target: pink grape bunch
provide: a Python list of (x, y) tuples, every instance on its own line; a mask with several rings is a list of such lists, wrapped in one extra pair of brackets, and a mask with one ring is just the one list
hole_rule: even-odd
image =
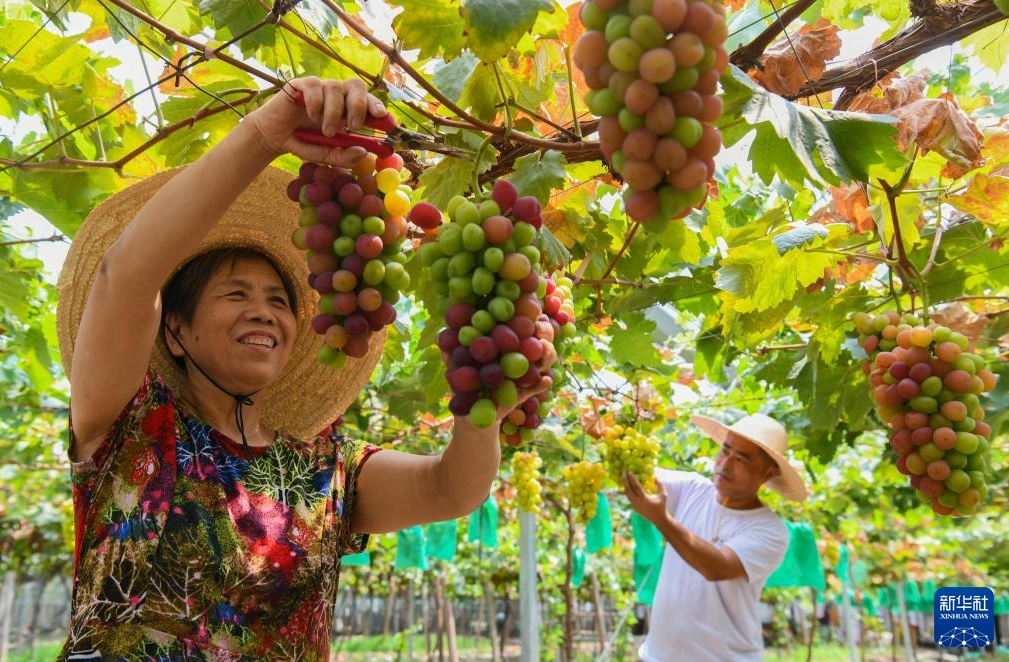
[(537, 514), (541, 512), (543, 502), (542, 491), (542, 485), (539, 480), (540, 470), (543, 463), (537, 452), (517, 452), (513, 454), (510, 463), (512, 474), (512, 481), (517, 493), (517, 504), (519, 508), (527, 512)]
[(985, 412), (979, 396), (995, 387), (997, 376), (985, 367), (984, 358), (968, 350), (969, 339), (963, 334), (937, 324), (925, 325), (916, 317), (899, 315), (893, 311), (876, 315), (861, 312), (853, 317), (861, 345), (871, 358), (862, 366), (871, 387), (877, 414), (890, 428), (890, 444), (897, 456), (896, 465), (936, 514), (962, 516), (973, 515), (987, 496), (988, 489), (990, 425), (984, 422)]
[(583, 460), (575, 464), (562, 468), (561, 473), (568, 502), (570, 508), (576, 512), (576, 519), (583, 524), (588, 522), (596, 515), (598, 504), (598, 494), (607, 475), (606, 468), (600, 463), (591, 463)]
[(586, 29), (575, 46), (574, 59), (591, 91), (584, 98), (591, 112), (600, 118), (598, 129), (600, 148), (613, 171), (619, 173), (628, 186), (624, 193), (626, 211), (634, 221), (679, 218), (702, 204), (715, 169), (714, 158), (721, 148), (721, 134), (712, 124), (721, 116), (723, 104), (717, 93), (718, 79), (730, 62), (724, 44), (728, 33), (724, 8), (720, 2), (705, 0), (585, 0), (579, 16)]
[(351, 169), (309, 163), (303, 163), (298, 176), (288, 185), (288, 196), (302, 205), (299, 226), (292, 239), (297, 248), (305, 249), (310, 272), (309, 283), (320, 295), (312, 322), (313, 331), (325, 338), (317, 360), (338, 369), (344, 365), (348, 357), (362, 358), (368, 352), (372, 335), (394, 322), (397, 314), (393, 306), (411, 282), (405, 266), (408, 256), (402, 249), (408, 226), (404, 217), (410, 206), (409, 189), (401, 184), (402, 158), (395, 154), (379, 160), (370, 154)]
[[(438, 207), (426, 202), (417, 203), (410, 211), (407, 219), (428, 231), (429, 240), (418, 247), (418, 260), (427, 269), (438, 295), (433, 314), (444, 316), (446, 326), (438, 333), (437, 344), (447, 358), (446, 377), (453, 395), (448, 406), (455, 416), (468, 416), (477, 427), (489, 427), (496, 419), (498, 406), (515, 407), (519, 389), (538, 384), (543, 376), (556, 377), (553, 368), (558, 356), (554, 341), (565, 333), (573, 333), (574, 326), (561, 325), (543, 311), (549, 281), (542, 274), (537, 238), (542, 224), (541, 205), (534, 196), (519, 197), (515, 187), (509, 180), (497, 180), (489, 198), (478, 203), (458, 195), (446, 205), (447, 223)], [(529, 439), (549, 410), (545, 394), (530, 398), (511, 411), (500, 427), (502, 440), (514, 447)]]

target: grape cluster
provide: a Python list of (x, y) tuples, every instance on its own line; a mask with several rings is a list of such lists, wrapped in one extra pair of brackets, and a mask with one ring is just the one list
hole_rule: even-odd
[(536, 452), (517, 452), (511, 457), (512, 480), (517, 492), (517, 501), (519, 508), (527, 512), (536, 514), (540, 513), (543, 502), (542, 493), (542, 486), (538, 479), (539, 469), (542, 465), (542, 460)]
[(861, 345), (871, 357), (863, 367), (872, 388), (877, 414), (891, 428), (890, 443), (898, 458), (896, 465), (937, 514), (965, 516), (976, 513), (979, 503), (986, 499), (991, 426), (984, 422), (985, 414), (978, 395), (994, 389), (997, 376), (986, 368), (982, 357), (968, 350), (968, 337), (941, 325), (925, 325), (916, 317), (889, 312), (873, 316), (860, 312), (853, 319)]
[(606, 469), (601, 463), (590, 463), (584, 460), (562, 468), (561, 473), (565, 486), (569, 507), (577, 512), (577, 520), (585, 524), (595, 516), (598, 504), (598, 499), (597, 495), (606, 477)]
[(401, 185), (402, 158), (395, 154), (378, 161), (373, 154), (361, 160), (352, 170), (309, 163), (303, 163), (298, 176), (288, 186), (288, 196), (302, 205), (299, 226), (293, 236), (294, 245), (307, 251), (310, 284), (320, 295), (312, 325), (313, 330), (325, 339), (318, 356), (319, 362), (338, 368), (344, 365), (348, 357), (362, 358), (368, 351), (372, 334), (395, 322), (396, 312), (393, 306), (411, 282), (405, 267), (407, 255), (401, 250), (408, 226), (404, 217), (410, 205), (409, 189)]
[(587, 107), (600, 118), (598, 130), (601, 151), (613, 170), (621, 175), (629, 187), (624, 194), (627, 213), (635, 221), (681, 217), (704, 201), (707, 181), (714, 175), (714, 157), (721, 148), (721, 134), (712, 124), (722, 115), (722, 99), (716, 94), (719, 77), (730, 61), (724, 43), (728, 34), (724, 8), (719, 1), (699, 0), (585, 0), (579, 17), (586, 29), (575, 46), (574, 61), (581, 70), (591, 91), (586, 96)]
[(418, 259), (429, 272), (438, 296), (433, 313), (444, 316), (446, 325), (438, 335), (437, 344), (447, 357), (447, 379), (453, 395), (448, 406), (455, 416), (469, 416), (475, 426), (487, 428), (495, 422), (498, 406), (515, 407), (501, 425), (502, 439), (514, 446), (529, 438), (548, 411), (544, 396), (530, 397), (517, 408), (518, 389), (537, 385), (543, 376), (555, 377), (552, 368), (557, 358), (555, 338), (572, 330), (573, 309), (565, 305), (560, 295), (555, 318), (543, 312), (549, 284), (541, 272), (539, 250), (536, 245), (542, 220), (540, 203), (533, 197), (519, 197), (515, 186), (506, 180), (497, 180), (488, 199), (478, 203), (457, 195), (446, 205), (447, 223), (436, 206), (424, 201), (410, 209), (407, 219), (428, 232), (427, 240), (418, 247)]
[(603, 440), (603, 459), (611, 479), (618, 485), (623, 485), (623, 474), (629, 472), (635, 475), (646, 491), (652, 492), (655, 490), (654, 473), (660, 449), (657, 438), (647, 436), (630, 427), (615, 426), (607, 430)]

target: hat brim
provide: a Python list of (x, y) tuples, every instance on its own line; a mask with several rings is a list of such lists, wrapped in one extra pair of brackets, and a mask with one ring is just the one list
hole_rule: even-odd
[[(287, 197), (286, 188), (293, 176), (277, 168), (268, 167), (247, 187), (190, 257), (220, 248), (235, 247), (251, 248), (267, 256), (287, 277), (297, 292), (297, 337), (289, 361), (278, 378), (267, 388), (263, 406), (263, 424), (269, 427), (301, 438), (314, 436), (334, 421), (356, 398), (367, 382), (381, 357), (385, 336), (384, 330), (372, 336), (369, 351), (364, 357), (348, 360), (344, 367), (336, 370), (316, 360), (324, 341), (311, 329), (311, 319), (318, 301), (318, 293), (308, 285), (308, 266), (304, 254), (294, 246), (291, 237), (297, 226), (299, 206)], [(181, 169), (174, 169), (151, 176), (110, 197), (93, 210), (75, 235), (58, 281), (57, 331), (63, 364), (69, 375), (76, 335), (88, 296), (104, 255), (143, 205)], [(175, 362), (160, 335), (151, 354), (151, 364), (175, 393), (186, 380), (185, 371)]]
[(769, 480), (765, 484), (768, 488), (778, 493), (784, 498), (795, 501), (805, 501), (808, 496), (808, 491), (797, 468), (790, 463), (786, 457), (776, 450), (767, 446), (764, 442), (739, 429), (728, 426), (715, 419), (695, 414), (690, 420), (707, 436), (715, 441), (720, 445), (724, 443), (730, 432), (746, 439), (759, 447), (775, 462), (779, 470), (779, 475)]

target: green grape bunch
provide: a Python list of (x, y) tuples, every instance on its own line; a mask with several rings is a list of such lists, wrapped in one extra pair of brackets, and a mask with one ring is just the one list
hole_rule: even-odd
[(603, 457), (610, 479), (619, 486), (623, 484), (623, 474), (629, 472), (637, 478), (647, 492), (655, 492), (656, 488), (654, 474), (660, 450), (659, 441), (653, 437), (647, 436), (630, 427), (615, 426), (606, 431), (603, 440), (604, 445)]
[(517, 493), (517, 504), (520, 509), (530, 513), (539, 514), (543, 506), (542, 485), (539, 480), (539, 470), (543, 463), (538, 453), (534, 452), (517, 452), (513, 454), (510, 463), (512, 474), (512, 481)]
[(606, 468), (600, 463), (591, 463), (583, 460), (575, 464), (566, 466), (561, 471), (569, 506), (572, 510), (576, 511), (576, 519), (582, 523), (587, 523), (595, 516), (598, 504), (598, 493), (606, 477)]

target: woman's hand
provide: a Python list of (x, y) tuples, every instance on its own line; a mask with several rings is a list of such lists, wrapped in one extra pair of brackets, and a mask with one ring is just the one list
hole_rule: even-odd
[[(331, 136), (344, 127), (351, 130), (360, 129), (367, 116), (383, 117), (388, 113), (381, 101), (369, 93), (363, 81), (354, 78), (342, 81), (305, 77), (288, 81), (282, 90), (260, 108), (248, 115), (245, 121), (251, 123), (258, 133), (265, 148), (277, 154), (291, 153), (307, 161), (340, 166), (351, 166), (367, 153), (362, 147), (336, 148), (311, 144), (297, 139), (294, 135), (295, 129), (315, 129)], [(297, 92), (302, 97), (302, 105), (295, 101)]]

